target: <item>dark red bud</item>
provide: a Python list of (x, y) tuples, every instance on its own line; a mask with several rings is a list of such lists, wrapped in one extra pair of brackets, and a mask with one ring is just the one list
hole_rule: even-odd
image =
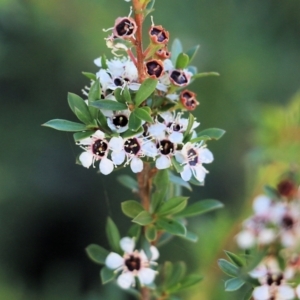
[(116, 19), (113, 31), (114, 36), (121, 38), (129, 38), (133, 37), (137, 29), (137, 27), (136, 23), (134, 19), (129, 17), (120, 17)]
[(159, 26), (151, 26), (150, 30), (149, 31), (150, 38), (153, 43), (158, 44), (167, 44), (169, 40), (169, 32), (164, 29), (161, 25), (157, 25)]
[(186, 109), (191, 111), (195, 109), (199, 103), (196, 99), (196, 94), (188, 90), (185, 90), (180, 93), (180, 100), (183, 105)]
[(145, 63), (145, 69), (147, 74), (151, 77), (156, 79), (162, 76), (164, 69), (162, 61), (154, 59)]

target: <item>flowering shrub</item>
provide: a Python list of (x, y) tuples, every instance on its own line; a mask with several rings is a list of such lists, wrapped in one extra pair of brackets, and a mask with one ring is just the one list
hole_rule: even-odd
[[(161, 266), (155, 262), (159, 258), (158, 243), (166, 242), (175, 235), (191, 241), (196, 241), (198, 237), (187, 229), (185, 219), (222, 207), (218, 200), (203, 200), (187, 206), (188, 198), (181, 196), (181, 186), (191, 190), (190, 184), (203, 185), (207, 171), (203, 165), (213, 162), (213, 155), (207, 147), (206, 141), (220, 138), (224, 133), (222, 129), (213, 128), (196, 132), (200, 124), (190, 112), (196, 109), (199, 104), (195, 94), (186, 87), (200, 77), (219, 74), (213, 72), (207, 73), (198, 73), (196, 67), (190, 65), (199, 47), (195, 46), (184, 53), (180, 41), (175, 39), (169, 52), (168, 46), (170, 35), (161, 25), (152, 24), (148, 32), (149, 45), (143, 50), (142, 27), (145, 17), (153, 10), (154, 0), (132, 0), (134, 16), (120, 17), (116, 19), (112, 28), (105, 30), (110, 33), (106, 39), (106, 45), (112, 50), (113, 58), (109, 59), (103, 56), (93, 62), (100, 68), (96, 74), (83, 73), (91, 82), (82, 90), (83, 97), (69, 93), (68, 104), (81, 123), (59, 119), (51, 120), (43, 125), (58, 130), (74, 132), (74, 140), (83, 151), (78, 158), (79, 163), (86, 169), (99, 163), (99, 172), (107, 175), (118, 169), (129, 165), (132, 172), (137, 174), (137, 181), (126, 175), (121, 177), (120, 182), (138, 194), (142, 203), (131, 200), (122, 202), (121, 207), (124, 214), (132, 219), (133, 224), (126, 237), (121, 238), (116, 224), (108, 217), (106, 230), (111, 252), (95, 244), (88, 246), (87, 251), (90, 258), (97, 263), (104, 265), (101, 270), (101, 277), (103, 284), (115, 279), (122, 289), (135, 289), (142, 299), (171, 299), (172, 295), (199, 282), (202, 278), (197, 274), (185, 276), (185, 265), (167, 262)], [(155, 276), (160, 273), (165, 275), (154, 284)], [(173, 273), (172, 268), (179, 270)], [(180, 174), (176, 176), (173, 172)]]
[(300, 299), (300, 255), (299, 251), (300, 229), (300, 194), (298, 186), (294, 178), (288, 177), (279, 182), (276, 188), (268, 187), (265, 188), (266, 194), (258, 196), (253, 200), (253, 208), (254, 214), (243, 222), (242, 230), (236, 236), (236, 240), (239, 247), (245, 250), (245, 255), (237, 255), (226, 251), (229, 261), (223, 259), (219, 260), (219, 265), (224, 272), (233, 278), (226, 281), (225, 285), (226, 291), (233, 291), (239, 289), (244, 285), (248, 285), (248, 292), (244, 299), (265, 300), (285, 300)]

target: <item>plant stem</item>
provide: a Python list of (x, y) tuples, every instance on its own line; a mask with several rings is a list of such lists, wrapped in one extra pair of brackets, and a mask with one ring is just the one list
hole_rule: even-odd
[(143, 6), (140, 2), (140, 0), (132, 0), (135, 21), (137, 26), (135, 46), (136, 50), (137, 60), (137, 66), (139, 78), (139, 82), (141, 83), (145, 80), (144, 64), (143, 46), (142, 41), (142, 27), (144, 19), (143, 11), (144, 7)]

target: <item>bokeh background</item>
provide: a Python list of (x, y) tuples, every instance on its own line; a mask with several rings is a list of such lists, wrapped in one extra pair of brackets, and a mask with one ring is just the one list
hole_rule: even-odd
[[(73, 144), (72, 135), (39, 126), (44, 122), (57, 117), (76, 121), (67, 104), (66, 97), (68, 91), (79, 94), (88, 81), (80, 72), (96, 72), (93, 60), (103, 54), (112, 57), (105, 45), (102, 29), (111, 27), (116, 17), (129, 14), (128, 4), (121, 0), (0, 0), (0, 135), (1, 139), (0, 170), (0, 300), (61, 300), (132, 299), (119, 291), (113, 284), (101, 288), (99, 277), (99, 267), (87, 259), (84, 249), (90, 242), (107, 246), (104, 230), (106, 216), (110, 215), (115, 220), (124, 236), (130, 221), (121, 215), (120, 202), (132, 198), (131, 193), (117, 183), (115, 175), (99, 176), (95, 170), (87, 170), (75, 164), (75, 158), (81, 150)], [(281, 173), (298, 166), (300, 149), (300, 95), (296, 93), (300, 87), (300, 0), (258, 0), (247, 1), (235, 0), (161, 0), (156, 3), (154, 15), (155, 24), (161, 24), (169, 30), (172, 39), (179, 37), (186, 49), (200, 43), (200, 51), (194, 62), (200, 71), (218, 71), (222, 76), (204, 78), (193, 83), (192, 89), (197, 93), (201, 104), (196, 113), (202, 129), (213, 127), (224, 128), (228, 133), (219, 141), (208, 144), (215, 156), (215, 162), (207, 167), (210, 171), (204, 187), (194, 189), (190, 201), (208, 198), (220, 199), (225, 205), (225, 209), (191, 221), (191, 227), (201, 236), (195, 245), (175, 238), (170, 247), (161, 247), (162, 260), (186, 260), (190, 271), (205, 274), (205, 280), (183, 297), (187, 299), (241, 299), (240, 293), (223, 293), (224, 276), (219, 272), (216, 261), (223, 256), (222, 249), (235, 250), (234, 237), (239, 223), (250, 212), (252, 196), (259, 194), (264, 183), (276, 184)]]

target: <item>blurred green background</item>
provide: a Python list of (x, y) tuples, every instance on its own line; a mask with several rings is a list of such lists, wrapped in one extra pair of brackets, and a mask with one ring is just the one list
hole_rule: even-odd
[[(87, 170), (75, 164), (75, 159), (80, 151), (74, 144), (71, 134), (58, 132), (39, 126), (52, 118), (75, 120), (66, 102), (67, 91), (79, 94), (88, 81), (80, 72), (85, 71), (96, 72), (93, 59), (103, 54), (111, 55), (105, 46), (103, 28), (111, 28), (116, 17), (129, 14), (128, 3), (122, 0), (0, 0), (0, 134), (1, 138), (0, 173), (0, 300), (63, 300), (130, 299), (112, 285), (100, 287), (99, 267), (88, 260), (83, 249), (92, 242), (107, 246), (104, 231), (105, 218), (109, 213), (125, 236), (129, 222), (120, 212), (120, 202), (132, 198), (131, 192), (119, 186), (114, 175), (100, 176), (93, 170)], [(190, 201), (215, 197), (226, 205), (224, 210), (192, 221), (191, 225), (200, 237), (198, 244), (190, 244), (175, 238), (170, 248), (161, 247), (162, 260), (188, 260), (189, 270), (206, 275), (206, 279), (183, 299), (242, 299), (238, 293), (226, 294), (223, 290), (224, 276), (219, 273), (216, 261), (222, 255), (222, 249), (234, 250), (233, 236), (250, 205), (251, 197), (260, 192), (261, 186), (269, 180), (275, 183), (279, 176), (292, 163), (299, 164), (300, 136), (299, 126), (300, 98), (297, 92), (300, 87), (300, 0), (258, 0), (246, 1), (236, 0), (158, 0), (154, 14), (155, 24), (165, 26), (172, 38), (180, 38), (186, 50), (196, 44), (202, 45), (194, 63), (200, 71), (218, 71), (222, 76), (205, 78), (193, 83), (192, 88), (197, 94), (201, 104), (196, 113), (202, 129), (213, 127), (224, 128), (228, 133), (219, 141), (208, 144), (215, 156), (215, 162), (210, 165), (205, 187), (195, 188)]]

